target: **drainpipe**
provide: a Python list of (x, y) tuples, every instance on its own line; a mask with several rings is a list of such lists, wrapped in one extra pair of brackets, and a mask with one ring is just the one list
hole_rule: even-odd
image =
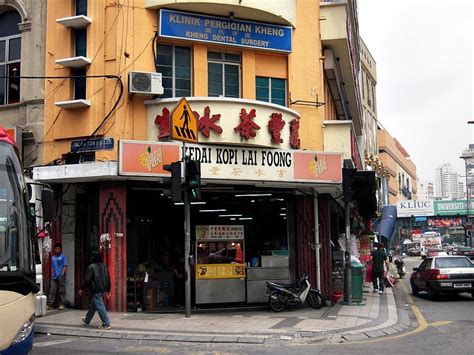
[(321, 277), (320, 254), (320, 246), (319, 223), (319, 214), (318, 197), (317, 193), (314, 189), (313, 192), (314, 215), (315, 229), (314, 227), (315, 248), (315, 252), (316, 274), (316, 288), (321, 291)]

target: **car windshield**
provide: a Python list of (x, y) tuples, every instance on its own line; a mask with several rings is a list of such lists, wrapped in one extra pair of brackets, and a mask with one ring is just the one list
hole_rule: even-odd
[(444, 258), (437, 258), (435, 263), (435, 267), (438, 269), (445, 268), (467, 268), (474, 267), (474, 263), (473, 265), (470, 260), (465, 257), (448, 257)]
[(31, 267), (30, 243), (31, 243), (28, 233), (28, 223), (26, 213), (26, 191), (20, 163), (11, 145), (0, 143), (0, 274), (4, 272), (30, 271)]

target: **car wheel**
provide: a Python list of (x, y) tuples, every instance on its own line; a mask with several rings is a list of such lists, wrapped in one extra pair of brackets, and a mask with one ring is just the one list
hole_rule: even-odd
[(427, 287), (428, 295), (429, 299), (433, 301), (435, 301), (437, 298), (439, 294), (437, 291), (433, 290), (433, 288), (432, 287), (428, 285)]
[(412, 280), (410, 282), (412, 290), (412, 295), (417, 296), (418, 296), (419, 292), (419, 290), (417, 286), (416, 286)]

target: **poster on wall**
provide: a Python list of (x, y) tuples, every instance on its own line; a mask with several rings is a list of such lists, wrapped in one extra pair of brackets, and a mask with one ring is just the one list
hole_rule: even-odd
[(244, 240), (244, 225), (196, 225), (196, 240)]

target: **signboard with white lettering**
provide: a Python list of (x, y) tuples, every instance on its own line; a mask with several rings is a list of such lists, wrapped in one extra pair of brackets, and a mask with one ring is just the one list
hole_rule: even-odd
[(83, 140), (75, 140), (71, 142), (71, 152), (89, 152), (101, 150), (112, 150), (114, 147), (114, 138), (93, 138), (95, 139)]
[(426, 216), (434, 216), (434, 201), (430, 200), (408, 200), (410, 201), (397, 202), (397, 217)]
[(181, 39), (227, 45), (253, 48), (284, 52), (291, 52), (292, 48), (292, 28), (288, 26), (274, 25), (270, 24), (253, 22), (220, 17), (200, 15), (192, 13), (181, 12), (161, 9), (159, 23), (159, 36), (164, 37)]
[[(436, 215), (445, 215), (449, 216), (462, 215), (468, 215), (467, 200), (446, 200), (444, 201), (435, 201), (434, 210)], [(474, 214), (474, 201), (469, 200), (469, 215)]]

